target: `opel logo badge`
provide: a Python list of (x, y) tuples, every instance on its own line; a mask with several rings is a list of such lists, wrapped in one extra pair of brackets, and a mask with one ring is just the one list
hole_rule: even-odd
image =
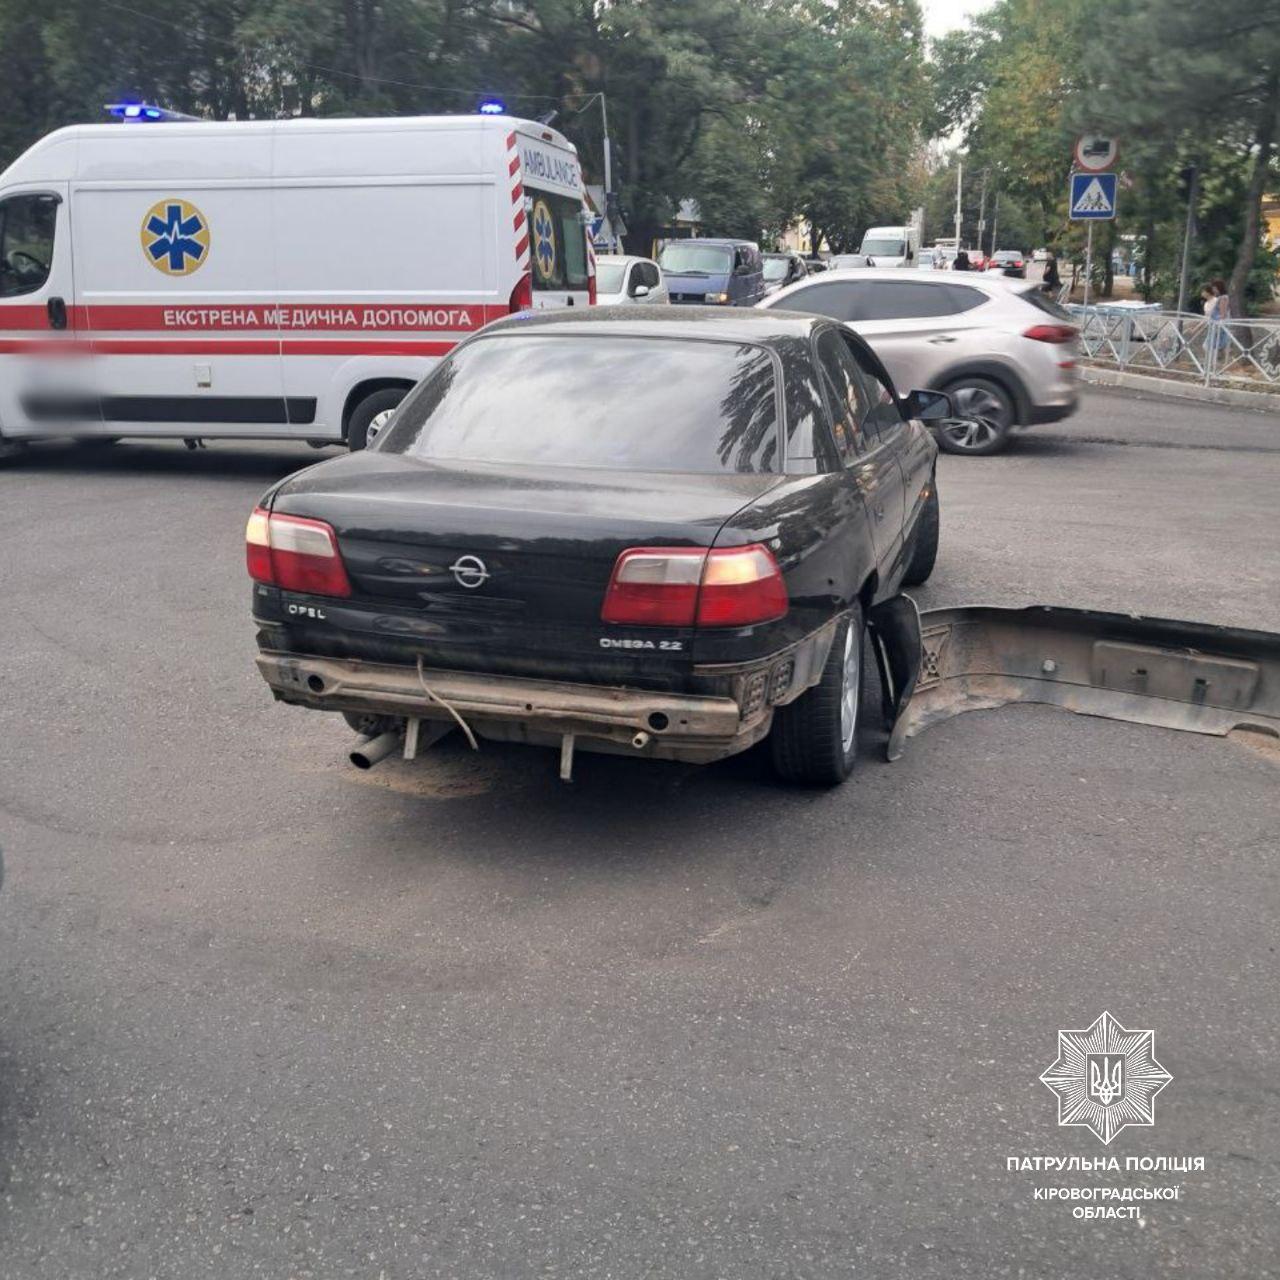
[(484, 562), (477, 556), (468, 554), (461, 556), (450, 566), (450, 570), (459, 585), (467, 589), (474, 589), (483, 585), (490, 575)]

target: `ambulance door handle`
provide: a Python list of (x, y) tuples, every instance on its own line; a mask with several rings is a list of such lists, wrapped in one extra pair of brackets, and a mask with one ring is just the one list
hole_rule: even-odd
[(65, 300), (61, 297), (56, 296), (48, 299), (47, 310), (49, 325), (52, 329), (62, 330), (67, 328), (67, 310)]

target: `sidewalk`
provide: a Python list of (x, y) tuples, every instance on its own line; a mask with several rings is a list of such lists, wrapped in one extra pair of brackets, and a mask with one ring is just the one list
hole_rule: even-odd
[(1265, 392), (1205, 385), (1175, 377), (1125, 371), (1104, 365), (1089, 364), (1081, 360), (1077, 368), (1083, 381), (1092, 385), (1115, 387), (1211, 403), (1247, 408), (1280, 415), (1280, 392)]

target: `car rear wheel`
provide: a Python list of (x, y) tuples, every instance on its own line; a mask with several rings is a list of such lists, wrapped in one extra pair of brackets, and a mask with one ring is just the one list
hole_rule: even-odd
[(357, 404), (350, 416), (347, 433), (348, 446), (353, 451), (364, 449), (371, 444), (390, 418), (407, 393), (407, 388), (385, 388), (368, 395)]
[(783, 780), (810, 785), (833, 786), (845, 780), (854, 768), (857, 750), (857, 733), (862, 687), (863, 623), (861, 607), (856, 605), (838, 627), (820, 681), (790, 704), (777, 709), (770, 737), (774, 767)]
[(936, 479), (931, 484), (929, 493), (912, 536), (911, 554), (903, 581), (904, 585), (911, 586), (921, 585), (929, 579), (935, 565), (939, 542), (940, 524), (940, 507)]
[(992, 380), (979, 377), (966, 377), (950, 384), (946, 387), (955, 407), (955, 418), (938, 423), (937, 434), (939, 446), (949, 453), (982, 456), (997, 453), (1005, 447), (1016, 416), (1013, 400), (1004, 388)]

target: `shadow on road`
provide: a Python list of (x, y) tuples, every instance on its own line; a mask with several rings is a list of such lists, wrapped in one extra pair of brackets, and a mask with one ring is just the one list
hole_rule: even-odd
[(37, 443), (0, 466), (0, 477), (6, 472), (40, 472), (97, 477), (113, 474), (132, 477), (151, 475), (226, 478), (273, 479), (346, 452), (337, 446), (314, 451), (304, 441), (255, 444), (215, 443), (206, 448), (190, 450), (180, 441), (124, 441), (118, 444), (61, 442)]

